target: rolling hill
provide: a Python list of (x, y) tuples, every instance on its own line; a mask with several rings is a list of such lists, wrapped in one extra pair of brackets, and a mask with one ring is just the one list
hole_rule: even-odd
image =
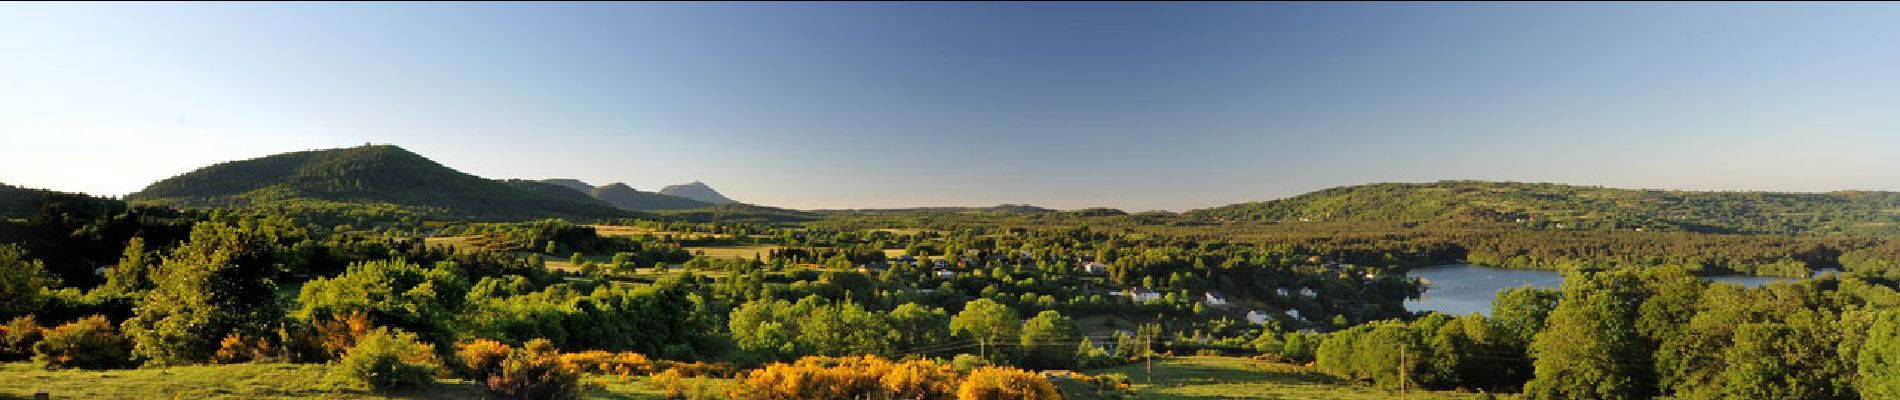
[(451, 169), (413, 152), (391, 145), (368, 145), (358, 147), (294, 152), (213, 165), (155, 183), (127, 197), (130, 201), (186, 207), (251, 207), (306, 203), (367, 205), (391, 207), (438, 219), (461, 220), (517, 220), (554, 217), (583, 219), (621, 217), (632, 215), (581, 194), (569, 194), (564, 187), (539, 182), (490, 180)]
[(1185, 217), (1216, 221), (1371, 221), (1394, 222), (1472, 221), (1517, 223), (1536, 228), (1579, 229), (1631, 229), (1725, 233), (1887, 233), (1900, 231), (1900, 193), (1865, 191), (1817, 193), (1741, 192), (1618, 189), (1557, 184), (1473, 181), (1443, 181), (1431, 183), (1383, 183), (1333, 188), (1277, 200), (1237, 204), (1187, 212)]
[(680, 210), (712, 207), (713, 204), (675, 196), (637, 190), (623, 183), (617, 182), (597, 187), (577, 179), (546, 179), (538, 181), (544, 184), (558, 186), (622, 209), (642, 211)]
[(738, 202), (726, 197), (702, 182), (695, 181), (691, 183), (667, 186), (661, 189), (658, 193), (666, 195), (682, 197), (711, 204), (729, 204)]
[(636, 210), (673, 210), (690, 209), (711, 207), (713, 204), (681, 197), (649, 192), (643, 192), (632, 188), (622, 183), (617, 182), (591, 189), (588, 193), (594, 198), (623, 209)]

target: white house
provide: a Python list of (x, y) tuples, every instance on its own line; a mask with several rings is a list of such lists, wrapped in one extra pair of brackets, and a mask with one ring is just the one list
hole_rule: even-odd
[(1161, 293), (1143, 288), (1135, 288), (1124, 291), (1124, 295), (1136, 302), (1144, 302), (1161, 299), (1163, 297)]
[(1088, 274), (1099, 275), (1103, 275), (1108, 273), (1107, 264), (1092, 261), (1085, 263), (1082, 267), (1083, 271)]
[(1210, 291), (1203, 294), (1203, 302), (1209, 306), (1224, 306), (1228, 304), (1228, 300), (1219, 292)]
[(1262, 312), (1258, 310), (1251, 310), (1245, 315), (1245, 319), (1249, 322), (1256, 325), (1265, 323), (1268, 319), (1268, 314)]
[(955, 271), (946, 269), (937, 269), (936, 274), (938, 278), (949, 279), (955, 277)]

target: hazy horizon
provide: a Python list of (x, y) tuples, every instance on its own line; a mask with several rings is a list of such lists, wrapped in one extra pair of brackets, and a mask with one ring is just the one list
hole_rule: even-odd
[(210, 164), (294, 151), (384, 143), (398, 145), (461, 171), (491, 179), (577, 179), (596, 185), (621, 182), (644, 191), (699, 180), (738, 201), (796, 210), (1029, 204), (1060, 209), (1184, 210), (1286, 197), (1324, 188), (1369, 183), (1476, 179), (1646, 189), (1812, 192), (1900, 189), (1900, 57), (1900, 6), (1889, 4), (1478, 4), (982, 3), (446, 4), (0, 4), (0, 133), (0, 183), (116, 197)]

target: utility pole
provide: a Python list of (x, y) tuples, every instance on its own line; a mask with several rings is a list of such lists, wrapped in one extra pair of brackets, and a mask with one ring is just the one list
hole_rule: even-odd
[(1406, 400), (1406, 343), (1398, 343), (1398, 400)]
[(1152, 347), (1153, 334), (1147, 335), (1146, 344), (1145, 343), (1146, 373), (1146, 380), (1148, 385), (1152, 386), (1152, 356), (1153, 352)]

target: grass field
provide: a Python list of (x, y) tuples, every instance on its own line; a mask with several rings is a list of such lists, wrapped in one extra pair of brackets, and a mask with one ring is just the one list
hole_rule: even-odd
[(702, 255), (713, 258), (736, 258), (751, 259), (755, 257), (763, 258), (770, 252), (782, 248), (777, 245), (745, 245), (741, 246), (722, 246), (688, 247), (684, 249), (695, 255)]
[[(36, 391), (45, 390), (55, 399), (142, 399), (165, 398), (201, 400), (222, 399), (483, 399), (485, 392), (475, 383), (461, 380), (440, 380), (436, 387), (405, 393), (378, 394), (350, 388), (327, 379), (329, 366), (317, 364), (244, 364), (101, 371), (47, 371), (31, 363), (0, 363), (0, 399), (30, 399)], [(601, 385), (588, 394), (594, 399), (661, 399), (661, 393), (649, 385), (645, 377), (620, 378), (594, 375), (588, 379)]]
[(672, 235), (680, 239), (730, 239), (735, 235), (727, 234), (699, 233), (672, 231), (659, 231), (648, 228), (629, 226), (603, 225), (585, 225), (595, 229), (599, 236), (624, 236), (653, 235), (657, 236)]
[(431, 247), (442, 246), (452, 246), (459, 252), (474, 252), (478, 250), (478, 246), (474, 246), (469, 243), (471, 239), (479, 238), (477, 236), (460, 236), (456, 237), (430, 237), (424, 239), (425, 246)]
[[(1090, 374), (1105, 373), (1120, 373), (1128, 376), (1143, 399), (1170, 400), (1183, 399), (1339, 399), (1344, 400), (1367, 399), (1396, 399), (1399, 393), (1370, 386), (1340, 381), (1297, 365), (1264, 363), (1245, 358), (1229, 357), (1171, 357), (1155, 359), (1153, 385), (1147, 384), (1145, 366), (1139, 363), (1101, 370), (1083, 371)], [(1411, 391), (1406, 399), (1469, 399), (1476, 395), (1467, 393)]]
[[(459, 399), (484, 398), (484, 391), (472, 381), (440, 380), (434, 388), (407, 393), (376, 394), (333, 383), (327, 377), (330, 367), (316, 364), (245, 364), (102, 371), (47, 371), (31, 363), (0, 363), (0, 399), (28, 399), (38, 390), (46, 390), (56, 399), (133, 399), (172, 398), (197, 400), (274, 398), (281, 399)], [(1245, 358), (1225, 357), (1173, 357), (1155, 359), (1153, 385), (1147, 384), (1145, 368), (1141, 363), (1083, 373), (1119, 373), (1130, 377), (1142, 399), (1172, 400), (1231, 399), (1396, 399), (1397, 392), (1349, 382), (1342, 382), (1297, 365), (1264, 363)], [(643, 377), (590, 376), (589, 381), (597, 384), (589, 393), (589, 398), (631, 400), (660, 399), (662, 394)], [(1406, 399), (1468, 399), (1476, 396), (1471, 393), (1411, 391)], [(706, 391), (717, 393), (725, 391), (730, 380), (709, 379), (702, 382)]]

